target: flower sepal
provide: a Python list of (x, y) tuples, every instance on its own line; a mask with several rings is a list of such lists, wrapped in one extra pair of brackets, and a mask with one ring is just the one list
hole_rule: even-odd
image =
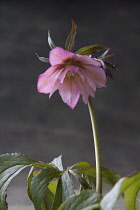
[(108, 47), (104, 45), (100, 44), (94, 44), (96, 45), (92, 45), (86, 46), (84, 47), (79, 49), (79, 50), (75, 52), (75, 54), (86, 55), (91, 55), (104, 49), (108, 49)]
[(51, 49), (55, 48), (56, 47), (50, 35), (50, 30), (48, 30), (48, 43)]
[(49, 58), (41, 57), (36, 53), (35, 53), (39, 60), (43, 62), (50, 63), (49, 60)]
[(74, 20), (72, 20), (72, 27), (70, 33), (67, 38), (65, 45), (65, 49), (68, 51), (73, 51), (75, 42), (75, 38), (77, 29), (77, 26)]

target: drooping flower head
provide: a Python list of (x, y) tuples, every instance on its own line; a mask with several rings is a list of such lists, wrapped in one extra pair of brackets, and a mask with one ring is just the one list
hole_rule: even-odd
[[(95, 97), (95, 92), (97, 88), (106, 87), (106, 81), (107, 71), (104, 62), (99, 59), (89, 57), (94, 52), (96, 52), (106, 47), (102, 45), (92, 45), (81, 49), (75, 53), (68, 51), (73, 48), (76, 26), (74, 22), (72, 22), (72, 29), (66, 43), (66, 48), (69, 50), (66, 50), (60, 47), (55, 47), (49, 35), (48, 39), (50, 46), (53, 46), (53, 48), (50, 52), (49, 57), (49, 61), (52, 66), (39, 76), (37, 86), (39, 92), (42, 93), (49, 94), (50, 97), (58, 89), (60, 94), (63, 101), (73, 109), (76, 105), (81, 95), (85, 104), (87, 104), (89, 96)], [(45, 58), (39, 57), (40, 60), (45, 61)]]
[(96, 88), (106, 87), (106, 75), (101, 63), (97, 60), (93, 59), (86, 55), (79, 55), (65, 50), (59, 47), (56, 47), (50, 51), (49, 61), (52, 66), (44, 73), (39, 76), (38, 83), (38, 90), (41, 94), (42, 93), (50, 94), (50, 96), (58, 89), (63, 101), (67, 104), (73, 109), (76, 105), (79, 99), (79, 98), (81, 94), (84, 102), (85, 103), (89, 102), (88, 101), (89, 95), (90, 95), (95, 98), (95, 94)]

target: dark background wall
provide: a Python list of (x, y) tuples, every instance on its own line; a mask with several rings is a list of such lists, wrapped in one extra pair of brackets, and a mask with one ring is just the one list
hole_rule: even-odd
[(110, 52), (117, 55), (109, 60), (118, 65), (118, 72), (113, 71), (114, 80), (108, 79), (107, 88), (97, 90), (96, 97), (93, 101), (96, 113), (100, 135), (101, 146), (103, 159), (103, 166), (110, 168), (124, 175), (135, 170), (140, 169), (139, 160), (140, 156), (139, 152), (140, 148), (140, 80), (139, 54), (140, 34), (140, 1), (80, 1), (52, 1), (51, 2), (37, 1), (0, 1), (0, 107), (0, 154), (15, 152), (19, 152), (28, 156), (34, 159), (49, 162), (54, 158), (62, 154), (64, 165), (68, 166), (80, 161), (87, 161), (95, 165), (90, 120), (87, 106), (80, 100), (76, 108), (72, 110), (66, 105), (62, 101), (57, 91), (50, 100), (47, 95), (37, 93), (36, 86), (38, 75), (47, 69), (50, 65), (40, 62), (34, 53), (38, 53), (41, 56), (47, 57), (50, 50), (47, 41), (47, 29), (51, 28), (51, 35), (56, 45), (63, 47), (71, 28), (71, 17), (75, 20), (78, 26), (75, 49), (76, 50), (87, 45), (99, 43), (105, 44), (111, 48)]

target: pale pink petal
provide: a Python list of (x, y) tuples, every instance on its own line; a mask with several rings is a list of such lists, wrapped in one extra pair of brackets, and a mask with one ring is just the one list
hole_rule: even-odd
[(71, 84), (65, 82), (61, 84), (59, 88), (59, 93), (61, 96), (64, 102), (66, 103), (66, 101), (68, 101), (71, 96), (70, 85)]
[(86, 82), (84, 84), (83, 80), (82, 82), (79, 82), (78, 84), (82, 97), (83, 100), (86, 105), (88, 103), (88, 99), (90, 95), (93, 97), (95, 97), (95, 92), (90, 85)]
[(59, 92), (61, 96), (63, 101), (73, 109), (76, 105), (78, 101), (80, 96), (80, 92), (77, 85), (76, 85), (74, 81), (72, 82), (71, 80), (71, 82), (67, 80), (68, 81), (66, 81), (63, 83), (61, 85), (59, 89)]
[(58, 80), (60, 76), (63, 71), (63, 69), (62, 69), (55, 71), (51, 76), (49, 82), (51, 83), (51, 87), (53, 87), (54, 86), (56, 81), (57, 81), (57, 78)]
[(64, 48), (58, 47), (56, 47), (50, 51), (49, 59), (50, 63), (52, 66), (57, 64), (61, 64), (65, 61), (63, 60), (67, 60), (68, 59), (77, 56), (73, 53), (68, 51), (63, 49)]
[(106, 75), (104, 69), (100, 67), (89, 65), (84, 65), (84, 69), (86, 72), (88, 78), (93, 78), (95, 84), (97, 88), (106, 87)]
[(51, 88), (49, 98), (51, 97), (54, 92), (58, 89), (59, 89), (60, 85), (60, 81), (58, 79), (55, 83), (55, 85)]
[(58, 71), (57, 69), (61, 66), (59, 65), (54, 65), (56, 66), (52, 66), (42, 74), (40, 74), (38, 79), (37, 86), (38, 92), (42, 93), (46, 93), (46, 94), (50, 92), (50, 90), (48, 89), (51, 89), (52, 84), (49, 84), (50, 88), (48, 88), (47, 87), (50, 80), (52, 76), (53, 75)]
[(79, 68), (78, 66), (70, 65), (65, 67), (67, 68), (65, 69), (67, 69), (71, 72), (73, 76), (78, 72)]
[(96, 66), (101, 66), (101, 62), (99, 62), (99, 61), (95, 59), (90, 57), (91, 56), (85, 55), (78, 55), (77, 53), (76, 58), (76, 59), (74, 60), (79, 61), (83, 64), (90, 64)]
[(58, 78), (61, 84), (62, 82), (63, 84), (64, 78), (65, 80), (66, 75), (69, 70), (68, 68), (64, 68), (62, 72), (61, 73)]
[(90, 85), (95, 92), (96, 90), (96, 86), (94, 78), (91, 72), (90, 71), (86, 71), (82, 69), (80, 69), (79, 72), (79, 74), (85, 83), (88, 83), (89, 87)]
[(65, 78), (67, 73), (70, 72), (71, 72), (73, 76), (78, 72), (79, 68), (79, 67), (72, 65), (68, 65), (70, 66), (66, 66), (63, 70), (63, 72), (62, 70), (58, 78), (59, 79), (62, 84)]

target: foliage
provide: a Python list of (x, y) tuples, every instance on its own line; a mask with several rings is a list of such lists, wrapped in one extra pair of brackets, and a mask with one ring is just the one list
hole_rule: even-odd
[[(111, 170), (104, 168), (102, 170), (103, 181), (109, 185), (114, 186), (109, 193), (108, 193), (102, 198), (101, 194), (95, 192), (95, 175), (96, 169), (90, 164), (86, 162), (80, 162), (73, 165), (64, 170), (63, 169), (61, 157), (55, 158), (52, 162), (48, 164), (36, 161), (29, 158), (24, 155), (19, 154), (15, 153), (16, 154), (7, 154), (0, 156), (0, 209), (7, 210), (8, 206), (6, 202), (6, 192), (9, 185), (13, 178), (21, 171), (27, 167), (31, 167), (28, 178), (28, 193), (29, 197), (33, 203), (35, 210), (57, 210), (55, 209), (64, 210), (72, 210), (74, 209), (79, 210), (104, 209), (112, 210), (114, 207), (119, 197), (123, 195), (126, 207), (127, 210), (137, 209), (138, 202), (137, 197), (138, 192), (140, 188), (140, 172), (138, 172), (132, 176), (128, 177), (121, 177), (116, 173)], [(77, 189), (74, 185), (72, 177), (76, 178), (79, 182), (79, 186)]]

